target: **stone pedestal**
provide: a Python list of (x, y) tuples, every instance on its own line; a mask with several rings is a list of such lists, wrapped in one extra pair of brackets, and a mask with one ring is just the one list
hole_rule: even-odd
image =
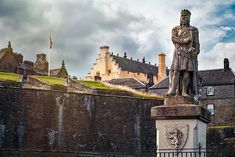
[(207, 125), (210, 121), (210, 115), (208, 111), (202, 107), (194, 104), (193, 98), (189, 97), (184, 97), (180, 96), (178, 97), (169, 97), (165, 98), (164, 105), (162, 106), (156, 106), (151, 109), (151, 117), (156, 120), (157, 139), (157, 145), (158, 149), (169, 149), (181, 151), (188, 149), (195, 149), (199, 147), (199, 143), (201, 144), (202, 148), (206, 148), (206, 135)]

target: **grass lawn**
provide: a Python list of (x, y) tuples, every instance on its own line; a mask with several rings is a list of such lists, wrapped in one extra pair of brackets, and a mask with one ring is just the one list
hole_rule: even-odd
[(118, 87), (113, 86), (109, 86), (101, 82), (97, 81), (91, 81), (83, 80), (79, 80), (77, 81), (85, 86), (89, 87), (93, 89), (107, 90), (126, 91), (132, 93), (133, 93), (134, 97), (141, 98), (156, 99), (156, 98), (158, 99), (163, 97), (158, 96), (160, 95), (152, 94), (144, 93), (140, 91), (135, 90), (124, 86), (116, 86)]
[(106, 85), (101, 82), (97, 81), (91, 81), (83, 80), (79, 80), (77, 81), (85, 86), (89, 87), (93, 89), (97, 89), (100, 90), (98, 89), (103, 90), (119, 90), (120, 92), (120, 89), (112, 87)]
[(38, 76), (34, 75), (34, 77), (40, 80), (45, 82), (46, 83), (50, 85), (64, 85), (65, 79), (56, 77), (41, 76)]
[(20, 78), (18, 74), (14, 73), (10, 73), (0, 72), (0, 80), (7, 81), (9, 81), (20, 82)]

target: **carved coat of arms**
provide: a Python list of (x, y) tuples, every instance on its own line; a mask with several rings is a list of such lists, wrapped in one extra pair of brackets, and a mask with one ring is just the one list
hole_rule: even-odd
[(167, 144), (170, 150), (171, 149), (177, 149), (181, 150), (183, 149), (185, 144), (186, 144), (188, 136), (188, 130), (189, 126), (186, 124), (173, 124), (171, 125), (165, 125), (165, 139)]

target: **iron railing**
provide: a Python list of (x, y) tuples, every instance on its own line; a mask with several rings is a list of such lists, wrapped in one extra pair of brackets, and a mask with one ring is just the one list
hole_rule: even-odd
[(76, 157), (235, 157), (235, 149), (230, 148), (222, 149), (210, 149), (200, 148), (200, 147), (196, 149), (186, 149), (182, 150), (176, 149), (157, 149), (156, 152), (146, 151), (138, 153), (117, 152), (105, 152), (87, 151), (77, 151), (76, 153)]
[(182, 150), (176, 149), (156, 149), (156, 151), (149, 151), (135, 152), (113, 151), (103, 152), (105, 151), (84, 151), (78, 150), (74, 151), (58, 150), (46, 150), (48, 151), (42, 150), (22, 149), (18, 150), (14, 149), (0, 149), (0, 156), (6, 157), (11, 156), (31, 156), (35, 157), (48, 156), (58, 156), (65, 157), (69, 156), (74, 157), (235, 157), (235, 150), (233, 147), (229, 148), (205, 149), (200, 147), (196, 149), (186, 149)]

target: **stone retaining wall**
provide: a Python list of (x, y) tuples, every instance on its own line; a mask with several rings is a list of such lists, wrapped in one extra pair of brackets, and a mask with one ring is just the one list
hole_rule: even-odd
[(138, 154), (142, 151), (151, 150), (155, 150), (155, 123), (150, 117), (150, 110), (152, 106), (164, 104), (162, 100), (139, 99), (125, 96), (111, 96), (71, 93), (55, 91), (28, 89), (0, 88), (0, 127), (5, 128), (0, 141), (0, 146), (4, 149), (25, 149), (42, 150), (46, 151), (51, 150), (62, 150), (69, 151), (80, 150), (115, 151), (131, 152)]

